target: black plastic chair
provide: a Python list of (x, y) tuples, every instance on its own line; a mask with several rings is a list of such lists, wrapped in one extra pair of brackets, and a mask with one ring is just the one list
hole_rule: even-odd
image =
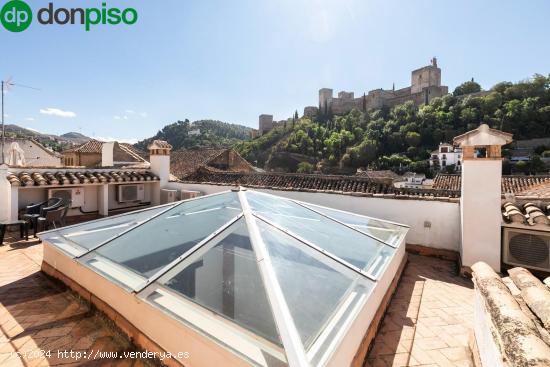
[(33, 233), (35, 237), (38, 230), (38, 217), (44, 217), (47, 212), (55, 209), (59, 207), (63, 204), (63, 199), (55, 197), (52, 197), (46, 201), (36, 204), (32, 204), (26, 207), (25, 213), (22, 218), (27, 221), (33, 229)]
[(38, 226), (47, 231), (52, 225), (54, 229), (60, 227), (67, 225), (65, 221), (67, 213), (71, 206), (72, 202), (71, 200), (62, 200), (61, 204), (50, 210), (51, 207), (45, 208), (43, 209), (44, 215), (38, 218)]

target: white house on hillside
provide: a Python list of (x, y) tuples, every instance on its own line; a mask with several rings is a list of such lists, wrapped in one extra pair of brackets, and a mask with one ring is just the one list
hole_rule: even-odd
[(454, 165), (456, 170), (459, 171), (461, 170), (462, 162), (462, 149), (447, 143), (440, 143), (439, 147), (431, 153), (430, 161), (430, 167), (436, 167), (443, 168), (449, 166)]

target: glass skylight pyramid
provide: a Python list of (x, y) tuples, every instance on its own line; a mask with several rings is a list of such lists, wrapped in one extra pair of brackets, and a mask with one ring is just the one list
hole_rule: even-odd
[(69, 227), (44, 233), (41, 237), (82, 264), (177, 319), (207, 335), (255, 364), (305, 366), (323, 364), (334, 349), (334, 345), (365, 303), (379, 278), (403, 241), (407, 228), (401, 225), (249, 190), (226, 192)]

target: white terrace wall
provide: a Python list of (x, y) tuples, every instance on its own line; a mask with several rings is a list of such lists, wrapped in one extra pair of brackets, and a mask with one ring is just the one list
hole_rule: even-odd
[[(28, 205), (35, 204), (47, 200), (48, 196), (48, 189), (58, 189), (76, 187), (83, 189), (84, 199), (84, 205), (79, 209), (71, 209), (68, 214), (69, 216), (82, 214), (88, 212), (92, 213), (100, 210), (100, 200), (99, 191), (106, 185), (102, 184), (88, 184), (86, 185), (41, 186), (29, 187), (12, 187), (11, 192), (17, 194), (17, 203), (13, 207), (11, 211), (11, 219), (16, 219), (18, 211), (23, 209)], [(116, 193), (117, 187), (122, 184), (115, 183), (107, 184), (108, 190), (108, 210), (122, 209), (138, 205), (138, 203), (119, 203), (116, 199)], [(127, 184), (144, 184), (144, 196), (143, 203), (149, 202), (153, 205), (159, 205), (153, 199), (155, 192), (160, 190), (159, 181), (151, 182), (132, 182)]]
[[(423, 199), (400, 199), (369, 197), (336, 194), (278, 190), (256, 189), (256, 190), (311, 203), (374, 217), (408, 225), (410, 229), (406, 239), (407, 243), (448, 250), (459, 251), (460, 237), (460, 207), (458, 202), (443, 201)], [(228, 190), (233, 187), (225, 186), (202, 184), (194, 184), (170, 182), (166, 188), (199, 191), (205, 195)]]

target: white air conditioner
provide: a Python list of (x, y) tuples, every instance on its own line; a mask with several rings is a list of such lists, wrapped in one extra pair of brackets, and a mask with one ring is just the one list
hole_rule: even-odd
[(180, 196), (181, 200), (185, 200), (195, 198), (203, 195), (202, 194), (200, 191), (182, 190), (180, 192)]
[(144, 184), (129, 184), (125, 185), (117, 185), (117, 201), (120, 203), (132, 202), (143, 201), (144, 199)]
[(66, 201), (71, 200), (72, 204), (71, 203), (71, 208), (78, 208), (84, 206), (84, 189), (80, 187), (75, 187), (71, 188), (48, 189), (48, 198), (54, 197), (63, 199)]
[(177, 200), (176, 195), (177, 197), (177, 190), (166, 189), (162, 189), (161, 192), (160, 198), (161, 202), (161, 204), (164, 204), (171, 203)]
[(550, 232), (545, 232), (529, 230), (525, 230), (512, 228), (504, 228), (503, 262), (510, 265), (519, 266), (542, 271), (550, 272)]

